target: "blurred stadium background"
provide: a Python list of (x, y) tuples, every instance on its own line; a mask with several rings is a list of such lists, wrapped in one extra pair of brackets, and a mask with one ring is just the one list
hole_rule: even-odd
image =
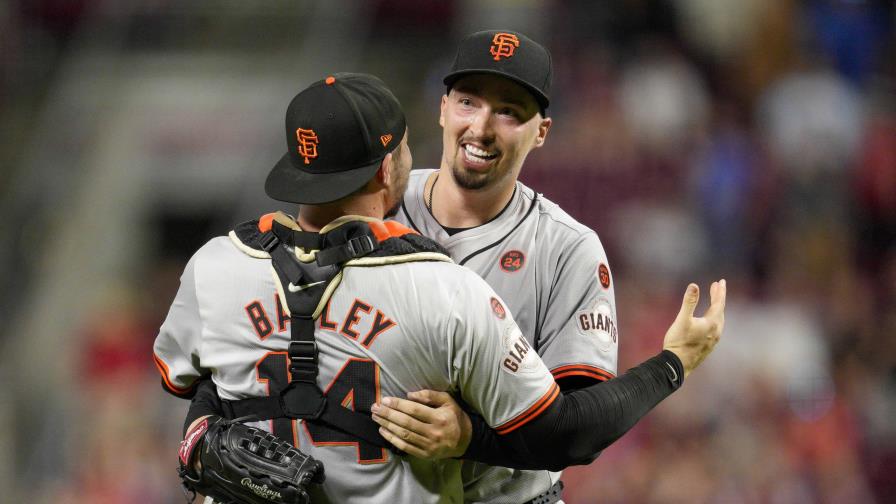
[(178, 285), (178, 276), (189, 255), (209, 238), (277, 206), (263, 195), (263, 178), (284, 149), (282, 123), (285, 106), (299, 88), (338, 70), (377, 73), (394, 89), (408, 111), (416, 167), (437, 167), (441, 145), (437, 118), (442, 76), (462, 35), (483, 28), (518, 28), (551, 48), (554, 56), (553, 127), (546, 147), (530, 155), (521, 178), (599, 233), (611, 259), (618, 296), (622, 371), (657, 351), (688, 280), (729, 279), (727, 332), (717, 350), (686, 386), (590, 466), (566, 471), (566, 503), (830, 503), (893, 502), (896, 486), (896, 17), (890, 1), (852, 0), (373, 0), (267, 0), (263, 3), (232, 0), (5, 0), (0, 5), (0, 204), (2, 212), (0, 379), (0, 502), (92, 503), (173, 503), (183, 501), (174, 474), (174, 453), (187, 403), (165, 396), (150, 358), (151, 344)]

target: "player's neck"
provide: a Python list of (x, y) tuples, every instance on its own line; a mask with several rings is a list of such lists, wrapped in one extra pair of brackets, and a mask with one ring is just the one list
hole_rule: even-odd
[(456, 183), (449, 170), (443, 169), (430, 176), (425, 187), (425, 193), (432, 213), (436, 220), (443, 226), (453, 228), (469, 228), (478, 226), (490, 221), (506, 207), (514, 192), (515, 180), (509, 180), (504, 184), (481, 190), (467, 190)]
[(385, 212), (381, 198), (373, 197), (375, 195), (367, 195), (323, 205), (303, 205), (299, 207), (297, 222), (304, 231), (318, 231), (334, 220), (347, 215), (355, 215), (383, 220)]

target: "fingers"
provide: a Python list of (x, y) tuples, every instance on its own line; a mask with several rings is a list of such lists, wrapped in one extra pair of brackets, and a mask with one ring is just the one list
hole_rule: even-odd
[(401, 427), (419, 432), (422, 428), (422, 424), (427, 422), (425, 410), (431, 410), (426, 406), (409, 401), (391, 397), (382, 399), (382, 403), (376, 403), (370, 408), (373, 414), (382, 418)]
[(425, 438), (410, 428), (404, 427), (395, 422), (373, 413), (372, 418), (375, 422), (398, 438), (406, 442), (415, 446), (422, 447), (428, 446), (429, 444)]
[(409, 400), (393, 397), (387, 397), (382, 399), (381, 403), (374, 404), (374, 408), (378, 408), (390, 409), (408, 416), (425, 423), (431, 423), (436, 417), (436, 412), (435, 408)]
[(384, 433), (384, 431), (394, 438), (401, 441), (404, 446), (409, 446), (421, 450), (429, 445), (428, 440), (418, 433), (423, 431), (424, 426), (412, 418), (400, 412), (386, 408), (377, 408), (378, 411), (372, 415), (372, 419), (381, 426), (380, 430), (384, 437), (402, 450), (407, 451), (404, 447), (400, 446)]
[(725, 279), (721, 279), (718, 284), (716, 296), (713, 299), (711, 296), (711, 304), (719, 306), (721, 310), (724, 310), (726, 304), (727, 290), (727, 284)]
[(681, 319), (686, 319), (692, 317), (699, 301), (699, 288), (695, 283), (690, 283), (687, 288), (683, 298), (682, 305), (678, 317)]
[(437, 408), (454, 401), (453, 400), (449, 393), (423, 389), (425, 390), (410, 392), (407, 395), (408, 399), (428, 406), (433, 408)]
[(707, 317), (723, 317), (723, 315), (726, 303), (727, 291), (726, 279), (721, 280), (713, 283), (710, 292), (710, 306), (706, 314)]
[[(398, 449), (413, 456), (420, 458), (427, 458), (428, 454), (416, 446), (409, 443), (385, 427), (380, 427), (379, 429), (380, 435)], [(374, 418), (376, 421), (376, 417), (374, 414)]]

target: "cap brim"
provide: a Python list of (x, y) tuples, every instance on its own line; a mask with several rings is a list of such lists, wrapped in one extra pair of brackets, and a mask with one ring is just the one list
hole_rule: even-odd
[(531, 93), (538, 103), (542, 110), (548, 108), (550, 100), (541, 90), (515, 76), (515, 75), (498, 70), (487, 68), (482, 69), (467, 69), (447, 74), (443, 79), (443, 83), (450, 88), (453, 87), (454, 83), (461, 78), (468, 75), (479, 74), (489, 74), (503, 77), (518, 84)]
[(372, 179), (381, 164), (381, 159), (369, 165), (344, 171), (331, 173), (315, 174), (302, 171), (293, 166), (288, 152), (279, 161), (270, 172), (266, 180), (265, 189), (267, 195), (274, 199), (281, 201), (302, 204), (320, 204), (332, 202), (344, 197), (359, 189)]

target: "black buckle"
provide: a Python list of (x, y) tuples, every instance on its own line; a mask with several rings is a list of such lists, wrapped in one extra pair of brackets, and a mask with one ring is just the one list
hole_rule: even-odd
[(288, 351), (290, 360), (289, 367), (289, 372), (294, 380), (303, 380), (315, 382), (316, 377), (319, 371), (318, 364), (318, 348), (315, 341), (294, 340), (290, 342)]
[(288, 352), (290, 360), (302, 362), (317, 362), (318, 347), (315, 341), (292, 340), (289, 344)]
[(352, 239), (347, 242), (346, 245), (352, 258), (356, 258), (367, 254), (371, 252), (376, 248), (372, 238), (368, 235), (364, 235)]
[(268, 232), (261, 235), (260, 240), (260, 245), (265, 251), (270, 253), (275, 247), (279, 245), (280, 241), (277, 237), (273, 232)]
[(317, 255), (317, 264), (320, 266), (327, 266), (342, 263), (368, 254), (376, 249), (378, 245), (369, 234), (353, 238), (342, 244), (338, 245), (319, 251)]

